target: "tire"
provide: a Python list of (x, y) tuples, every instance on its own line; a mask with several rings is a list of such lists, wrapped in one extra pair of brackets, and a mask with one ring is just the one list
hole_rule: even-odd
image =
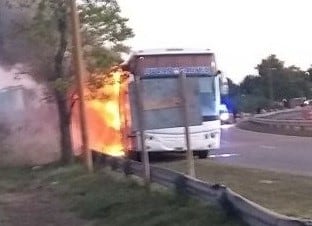
[(93, 162), (101, 164), (99, 163), (101, 163), (105, 160), (105, 156), (102, 154), (98, 152), (94, 151), (92, 151), (92, 158)]
[(208, 155), (209, 151), (207, 150), (200, 150), (202, 151), (198, 151), (198, 155), (199, 159), (204, 159), (208, 157)]
[(141, 162), (141, 153), (136, 151), (131, 151), (127, 153), (127, 157), (132, 160), (136, 161)]

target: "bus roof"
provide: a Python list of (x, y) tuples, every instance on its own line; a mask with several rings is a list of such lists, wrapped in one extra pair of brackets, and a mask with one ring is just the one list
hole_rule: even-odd
[(132, 56), (140, 56), (157, 55), (180, 55), (189, 54), (212, 54), (213, 52), (209, 49), (197, 49), (179, 48), (170, 48), (166, 49), (148, 49), (136, 51), (132, 53)]
[(120, 64), (124, 69), (128, 70), (128, 64), (137, 57), (150, 56), (154, 56), (173, 55), (198, 55), (196, 54), (202, 55), (209, 54), (213, 54), (213, 52), (209, 49), (202, 49), (184, 48), (169, 48), (165, 49), (148, 49), (140, 50), (132, 52), (124, 62)]
[(167, 55), (173, 55), (198, 54), (213, 54), (213, 52), (209, 49), (200, 49), (182, 48), (169, 48), (165, 49), (146, 49), (135, 51), (132, 52), (124, 62), (119, 65), (124, 66), (128, 64), (131, 60), (137, 56), (148, 56)]

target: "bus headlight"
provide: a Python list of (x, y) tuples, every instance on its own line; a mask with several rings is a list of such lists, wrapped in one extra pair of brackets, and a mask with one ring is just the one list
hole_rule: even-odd
[(216, 137), (216, 133), (211, 133), (211, 138), (215, 138)]
[(146, 135), (146, 139), (149, 140), (153, 140), (154, 138), (154, 137), (150, 135)]
[(220, 119), (223, 121), (227, 121), (230, 117), (229, 113), (221, 113), (220, 115)]
[(213, 132), (211, 133), (203, 135), (205, 136), (205, 140), (206, 139), (212, 138), (212, 139), (216, 138), (217, 134), (217, 132)]

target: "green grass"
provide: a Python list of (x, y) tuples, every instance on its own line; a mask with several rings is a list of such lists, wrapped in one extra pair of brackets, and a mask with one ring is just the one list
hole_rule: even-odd
[[(95, 225), (114, 226), (135, 226), (139, 225), (146, 226), (161, 226), (166, 225), (175, 226), (186, 226), (190, 225), (195, 226), (208, 225), (221, 226), (236, 226), (244, 224), (235, 219), (226, 217), (220, 210), (215, 208), (191, 199), (185, 199), (175, 195), (168, 191), (158, 190), (147, 191), (145, 188), (139, 185), (137, 181), (106, 169), (92, 174), (86, 174), (81, 167), (76, 165), (69, 167), (50, 167), (36, 171), (26, 170), (21, 171), (17, 170), (8, 170), (0, 171), (0, 193), (7, 190), (24, 189), (35, 185), (39, 185), (53, 190), (57, 196), (61, 198), (70, 210), (78, 213), (81, 217), (91, 220)], [(9, 182), (10, 186), (6, 186), (6, 182)]]
[(33, 178), (31, 173), (30, 173), (29, 169), (4, 168), (0, 168), (0, 193), (5, 192), (13, 192), (18, 189), (30, 186), (30, 182)]
[[(307, 218), (312, 218), (312, 177), (299, 176), (295, 175), (255, 169), (237, 167), (219, 164), (208, 160), (195, 160), (196, 172), (196, 176), (201, 179), (213, 183), (221, 183), (249, 199), (265, 207), (285, 215)], [(162, 163), (158, 163), (158, 165), (180, 171), (185, 172), (186, 166), (186, 161), (176, 161), (178, 162)]]

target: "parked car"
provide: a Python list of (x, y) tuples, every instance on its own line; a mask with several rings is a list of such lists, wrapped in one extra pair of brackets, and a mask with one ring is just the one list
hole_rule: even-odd
[(310, 105), (311, 107), (312, 103), (312, 100), (310, 99), (305, 101), (304, 101), (303, 105), (305, 106), (309, 106)]
[(308, 100), (304, 102), (304, 105), (302, 109), (302, 115), (305, 120), (312, 120), (312, 100)]

